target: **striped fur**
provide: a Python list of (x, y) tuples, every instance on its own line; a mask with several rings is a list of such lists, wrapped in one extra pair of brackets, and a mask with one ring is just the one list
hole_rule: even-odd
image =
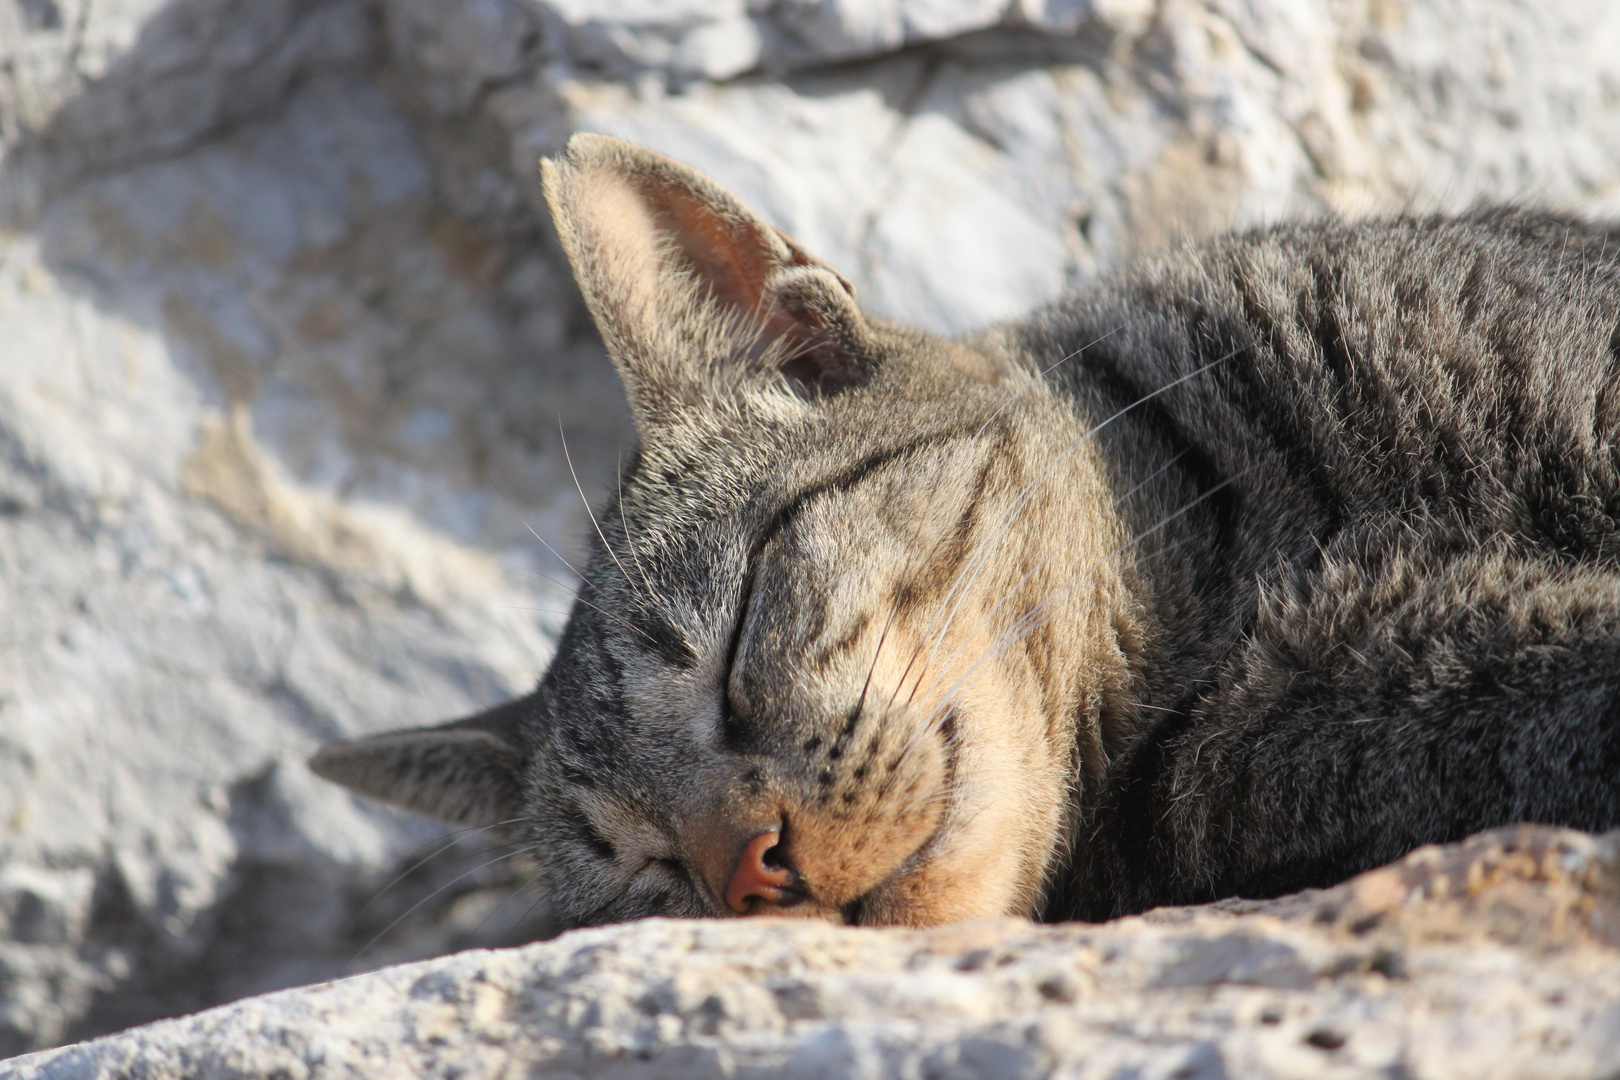
[(460, 820), (516, 816), (515, 834), (537, 850), (541, 889), (562, 927), (655, 914), (726, 915), (725, 882), (747, 837), (775, 827), (802, 891), (783, 913), (912, 926), (999, 913), (1098, 919), (1151, 906), (1325, 885), (1426, 843), (1521, 819), (1601, 829), (1620, 821), (1620, 236), (1570, 220), (1516, 213), (1272, 228), (1166, 253), (1024, 321), (945, 342), (862, 314), (849, 283), (697, 173), (626, 143), (581, 135), (544, 176), (559, 233), (630, 397), (640, 445), (604, 511), (578, 602), (550, 668), (532, 696), (460, 725), (326, 748), (316, 769), (377, 796)]

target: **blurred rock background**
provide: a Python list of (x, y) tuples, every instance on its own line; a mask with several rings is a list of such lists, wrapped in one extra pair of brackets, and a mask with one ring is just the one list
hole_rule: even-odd
[(545, 920), (497, 849), (468, 836), (395, 882), (440, 828), (360, 802), (310, 776), (301, 761), (322, 740), (448, 718), (529, 688), (565, 611), (584, 512), (570, 467), (593, 498), (611, 482), (626, 436), (626, 413), (539, 202), (535, 161), (583, 129), (635, 139), (706, 170), (854, 279), (872, 309), (944, 332), (1016, 315), (1142, 250), (1221, 228), (1320, 213), (1453, 209), (1501, 199), (1620, 217), (1620, 4), (1597, 0), (0, 0), (0, 1057), (252, 994), (475, 944), (526, 940)]

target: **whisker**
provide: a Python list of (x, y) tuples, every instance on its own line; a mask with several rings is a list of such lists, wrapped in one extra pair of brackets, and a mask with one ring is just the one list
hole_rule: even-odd
[[(586, 580), (584, 575), (576, 568), (539, 534), (519, 511), (516, 506), (498, 485), (496, 489), (513, 513), (524, 526), (526, 530), (571, 572), (582, 584)], [(558, 581), (548, 575), (540, 574), (549, 580)], [(564, 586), (572, 589), (572, 586)]]
[[(1042, 616), (1054, 613), (1049, 605), (1057, 597), (1070, 591), (1078, 575), (1055, 589), (1023, 615), (1001, 636), (1009, 638), (997, 648), (996, 655), (1004, 654), (1007, 648), (1013, 647), (1037, 627)], [(1152, 559), (1168, 553), (1200, 537), (1205, 534), (1194, 534), (1150, 552), (1140, 555), (1128, 564), (1127, 569), (1133, 569)], [(1117, 555), (1127, 544), (1115, 550), (1111, 555)], [(1094, 563), (1089, 569), (1094, 569), (1098, 563)]]
[[(585, 598), (575, 591), (572, 597), (575, 603), (581, 604), (618, 623), (632, 632), (640, 635), (656, 647), (659, 643), (650, 634), (621, 616), (609, 611)], [(541, 572), (519, 567), (520, 572), (531, 574), (565, 587), (567, 584)], [(530, 607), (526, 610), (558, 614), (566, 616), (571, 612), (562, 612), (547, 608)], [(580, 589), (590, 586), (588, 582), (580, 582)], [(521, 605), (505, 605), (524, 609)]]
[(575, 583), (566, 582), (542, 571), (524, 567), (516, 567), (517, 572), (544, 580), (568, 591), (575, 602), (584, 604), (603, 615), (615, 619), (631, 630), (641, 633), (656, 644), (645, 632), (622, 618), (583, 598), (579, 594), (583, 589), (594, 587), (592, 582), (585, 578), (570, 564), (566, 561), (525, 522), (525, 526), (537, 540), (545, 546), (579, 578)]
[(499, 856), (463, 873), (419, 900), (380, 931), (355, 953), (354, 958), (356, 961), (399, 924), (424, 905), (465, 879), (494, 865), (538, 849), (538, 845), (527, 845), (518, 850)]
[[(474, 938), (509, 901), (532, 889), (540, 893), (540, 898), (545, 897), (540, 882), (533, 880), (529, 880), (521, 883), (498, 901), (469, 933), (468, 938)], [(519, 920), (511, 924), (503, 934), (497, 939), (504, 943), (509, 936), (516, 930), (538, 904), (538, 900)]]
[(592, 583), (548, 543), (516, 509), (504, 492), (500, 492), (514, 513), (535, 539), (539, 542), (579, 579), (576, 587), (543, 572), (526, 568), (519, 568), (520, 572), (540, 577), (572, 592), (574, 600), (619, 623), (626, 628), (638, 634), (656, 647), (660, 644), (649, 633), (622, 617), (606, 610), (600, 606), (584, 599), (580, 594), (585, 588), (593, 587)]
[(615, 553), (607, 539), (584, 493), (573, 464), (560, 414), (558, 420), (559, 435), (565, 455), (566, 461), (576, 488), (593, 526), (607, 553), (631, 587), (636, 590), (637, 585)]
[[(992, 549), (1006, 534), (1016, 517), (1028, 503), (1035, 490), (1047, 480), (1059, 464), (1115, 421), (1154, 398), (1208, 371), (1241, 351), (1241, 345), (1218, 358), (1166, 383), (1118, 410), (1078, 437), (1054, 457), (1042, 471), (1028, 483), (996, 520), (974, 557), (966, 562), (940, 605), (941, 610), (956, 597), (937, 636), (926, 667), (930, 665), (959, 608), (966, 591), (988, 561)], [(923, 634), (926, 641), (936, 620), (937, 614)], [(914, 699), (917, 687), (911, 692)]]
[(864, 710), (864, 705), (881, 651), (890, 628), (898, 612), (898, 603), (892, 604), (890, 613), (878, 640), (854, 713), (858, 721)]
[[(1038, 628), (1042, 608), (1058, 595), (1067, 591), (1081, 574), (1077, 574), (1067, 582), (1054, 590), (1038, 604), (1034, 605), (992, 642), (975, 662), (941, 699), (922, 727), (926, 730), (938, 722), (955, 702), (955, 696), (983, 664), (999, 658)], [(1191, 541), (1194, 537), (1187, 537), (1133, 560), (1129, 567), (1133, 568), (1150, 559), (1167, 553)], [(1094, 569), (1105, 560), (1099, 559), (1088, 565), (1082, 574)], [(1117, 554), (1126, 544), (1109, 555)]]
[(566, 591), (571, 597), (588, 584), (582, 581), (568, 582), (547, 573), (527, 567), (517, 566), (511, 568), (517, 573), (548, 582)]
[[(1141, 533), (1120, 545), (1111, 552), (1090, 562), (1023, 615), (987, 646), (983, 653), (932, 709), (928, 717), (918, 727), (901, 751), (901, 760), (909, 754), (919, 739), (936, 727), (954, 704), (958, 693), (984, 663), (997, 659), (1035, 629), (1038, 612), (1055, 597), (1068, 591), (1074, 583), (1103, 563), (1162, 528), (1223, 488), (1241, 478), (1249, 470), (1243, 470), (1200, 495)], [(1196, 538), (1196, 533), (1134, 560), (1129, 568), (1137, 567), (1146, 560), (1169, 552)]]
[(547, 614), (565, 618), (572, 613), (564, 609), (515, 604), (500, 604), (494, 606), (500, 610), (513, 610)]
[[(1220, 482), (1115, 549), (1101, 559), (1094, 560), (1043, 599), (1012, 624), (956, 683), (942, 700), (950, 701), (965, 682), (988, 660), (998, 656), (1034, 629), (1039, 613), (1056, 597), (1068, 592), (1081, 576), (1092, 571), (1105, 559), (1110, 558), (1155, 533), (1248, 473), (1247, 468)], [(1147, 559), (1174, 549), (1178, 542), (1136, 560), (1132, 565), (1138, 565)], [(940, 707), (936, 706), (935, 713), (944, 715)]]
[[(925, 551), (916, 552), (908, 564), (900, 581), (905, 582), (915, 579), (921, 571), (923, 563), (938, 550), (951, 533), (947, 532)], [(900, 690), (905, 684), (906, 679), (921, 654), (923, 645), (932, 622), (925, 628), (924, 634), (913, 651), (896, 682), (884, 709), (892, 708)], [(894, 590), (890, 605), (890, 617), (891, 621), (898, 612), (903, 588), (898, 588)]]
[[(1001, 598), (980, 620), (946, 660), (941, 670), (949, 670), (973, 636), (1029, 579), (1057, 555), (1058, 551), (1054, 547), (1015, 583), (1004, 592)], [(1109, 509), (1116, 509), (1128, 499), (1137, 493), (1183, 458), (1190, 451), (1184, 450), (1171, 458), (1152, 473), (1112, 502)], [(937, 684), (938, 678), (927, 688), (931, 691)]]
[(620, 615), (615, 615), (611, 612), (579, 595), (586, 589), (595, 587), (588, 578), (577, 570), (569, 560), (565, 559), (557, 549), (546, 542), (546, 538), (535, 531), (535, 527), (520, 513), (504, 491), (496, 487), (496, 492), (501, 492), (501, 496), (507, 505), (531, 536), (539, 541), (544, 548), (548, 551), (578, 579), (573, 584), (550, 575), (542, 570), (533, 570), (527, 567), (517, 567), (517, 573), (525, 573), (545, 581), (549, 581), (558, 588), (567, 589), (577, 604), (584, 604), (592, 610), (618, 622), (624, 627), (641, 635), (656, 646), (658, 640), (644, 630)]
[(672, 612), (672, 607), (667, 600), (651, 583), (639, 558), (639, 552), (630, 528), (629, 520), (626, 514), (623, 487), (622, 454), (621, 450), (616, 469), (616, 478), (618, 494), (618, 508), (620, 524), (624, 531), (627, 544), (643, 584), (651, 595), (657, 599), (665, 612)]
[[(934, 809), (939, 806), (949, 807), (959, 802), (962, 786), (960, 780), (951, 780), (919, 797), (905, 803), (899, 810), (904, 814), (920, 814)], [(1014, 764), (1005, 764), (997, 766), (984, 765), (975, 770), (974, 777), (982, 789), (995, 790), (1004, 781), (1022, 777), (1022, 772)], [(973, 821), (972, 817), (956, 821), (942, 822), (954, 831)], [(975, 811), (975, 817), (989, 807), (982, 807)]]
[(1111, 503), (1111, 508), (1117, 508), (1127, 499), (1141, 490), (1164, 473), (1191, 452), (1189, 447), (1174, 455), (1161, 466)]
[[(522, 818), (512, 818), (504, 821), (486, 825), (474, 826), (457, 829), (423, 843), (404, 857), (406, 861), (415, 860), (385, 884), (377, 889), (370, 898), (355, 911), (357, 915), (365, 912), (390, 889), (435, 858), (458, 843), (469, 832), (485, 832), (521, 822)], [(440, 845), (438, 850), (418, 858), (423, 849)]]
[(1053, 370), (1092, 347), (1123, 329), (1127, 324), (1121, 323), (1113, 329), (1068, 354), (1041, 371), (1035, 379), (1021, 387), (1011, 395), (999, 406), (976, 432), (974, 438), (977, 439), (999, 415), (1031, 386), (1036, 384)]
[[(511, 937), (547, 899), (547, 895), (542, 884), (538, 882), (529, 882), (523, 888), (533, 888), (536, 893), (536, 899), (507, 929), (501, 939), (503, 943), (509, 941)], [(513, 892), (513, 896), (521, 894), (522, 889)]]

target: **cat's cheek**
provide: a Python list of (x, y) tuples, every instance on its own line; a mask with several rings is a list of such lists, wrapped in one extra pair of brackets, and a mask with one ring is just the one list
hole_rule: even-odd
[[(957, 802), (946, 825), (909, 865), (863, 898), (861, 923), (930, 926), (976, 918), (1031, 915), (1037, 901), (1044, 870), (1051, 857), (1058, 822), (1056, 812), (1044, 812), (1054, 797), (1040, 798), (1043, 780), (1056, 781), (1040, 761), (1023, 761), (1021, 771), (1031, 790), (1008, 791), (984, 782), (959, 781)], [(973, 767), (963, 771), (967, 777), (1005, 775), (1011, 770), (993, 754), (965, 755)], [(1052, 783), (1053, 791), (1061, 792), (1062, 784)]]

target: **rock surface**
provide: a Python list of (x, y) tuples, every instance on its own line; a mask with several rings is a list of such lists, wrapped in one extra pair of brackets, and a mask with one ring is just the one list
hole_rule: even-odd
[[(534, 161), (582, 129), (633, 137), (706, 169), (850, 275), (877, 310), (944, 331), (1019, 313), (1140, 250), (1215, 228), (1319, 211), (1459, 207), (1481, 198), (1525, 198), (1597, 214), (1620, 214), (1620, 14), (1611, 0), (1156, 0), (0, 0), (0, 1057), (299, 983), (543, 931), (543, 911), (514, 885), (509, 860), (463, 839), (393, 885), (413, 849), (443, 832), (357, 801), (309, 776), (301, 761), (322, 740), (451, 716), (526, 689), (543, 666), (572, 581), (564, 560), (585, 523), (573, 473), (588, 494), (609, 483), (624, 436), (624, 410), (538, 204)], [(766, 931), (651, 926), (622, 932), (628, 949), (711, 940)], [(1060, 951), (1070, 931), (1006, 932)]]
[(503, 951), (473, 951), (247, 1001), (12, 1062), (17, 1080), (419, 1076), (496, 1077), (998, 1077), (1411, 1077), (1604, 1077), (1620, 1069), (1620, 838), (1525, 827), (1426, 850), (1336, 888), (1271, 902), (1161, 910), (1101, 926), (1037, 927), (1011, 920), (960, 925), (927, 932), (862, 930), (784, 920), (643, 923), (572, 933), (547, 943)]

